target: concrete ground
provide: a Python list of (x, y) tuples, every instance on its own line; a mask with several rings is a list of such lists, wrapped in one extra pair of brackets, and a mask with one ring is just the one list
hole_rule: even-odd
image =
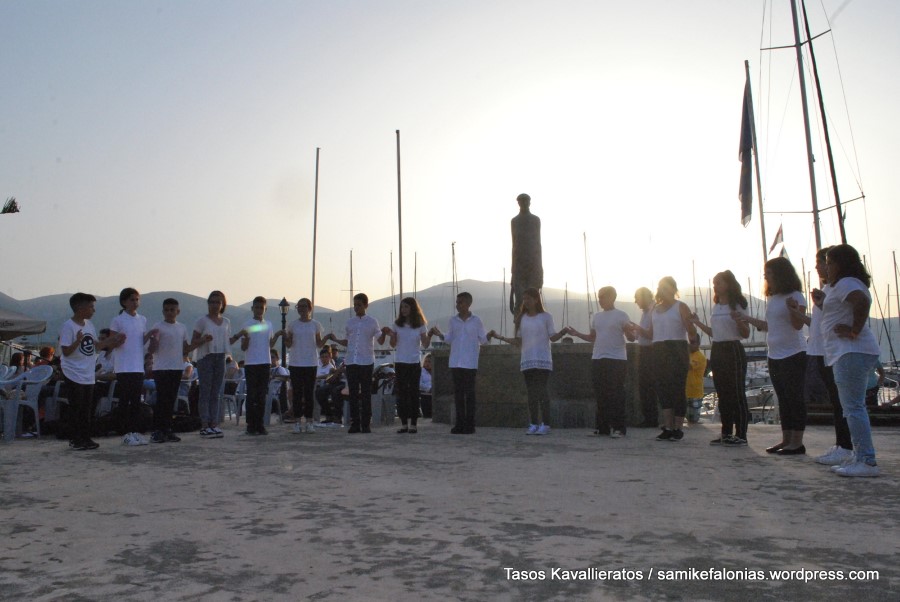
[[(656, 430), (632, 429), (624, 439), (599, 438), (584, 430), (557, 430), (547, 437), (524, 436), (523, 429), (480, 428), (475, 436), (450, 435), (448, 426), (425, 421), (417, 435), (400, 435), (383, 426), (370, 435), (347, 435), (342, 429), (294, 436), (289, 425), (273, 425), (269, 437), (245, 437), (229, 422), (222, 440), (201, 440), (196, 433), (183, 434), (183, 442), (126, 449), (118, 439), (102, 439), (100, 450), (77, 452), (55, 439), (19, 440), (0, 447), (0, 599), (7, 600), (473, 600), (900, 600), (900, 531), (896, 513), (900, 505), (900, 429), (874, 429), (882, 474), (878, 479), (841, 479), (807, 457), (772, 457), (763, 449), (780, 438), (777, 426), (751, 425), (749, 448), (709, 447), (718, 429), (710, 424), (695, 425), (679, 443), (655, 442)], [(811, 454), (829, 448), (834, 435), (829, 427), (811, 427), (806, 439)], [(781, 570), (832, 571), (822, 574), (771, 575)], [(878, 571), (860, 580), (850, 580), (850, 571)]]

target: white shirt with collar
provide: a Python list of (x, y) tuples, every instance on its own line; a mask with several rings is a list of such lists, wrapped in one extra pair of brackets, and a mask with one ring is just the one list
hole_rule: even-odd
[(487, 343), (486, 331), (480, 318), (474, 314), (470, 314), (465, 321), (457, 314), (450, 319), (448, 331), (444, 338), (445, 342), (451, 345), (449, 368), (477, 369), (481, 345)]
[(345, 359), (346, 365), (374, 365), (375, 361), (374, 348), (375, 340), (381, 333), (380, 327), (377, 320), (367, 314), (362, 316), (354, 316), (348, 320), (345, 330), (347, 343), (347, 348)]

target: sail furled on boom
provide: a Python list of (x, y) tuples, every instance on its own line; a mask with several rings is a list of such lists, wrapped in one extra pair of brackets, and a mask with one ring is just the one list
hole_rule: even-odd
[(752, 172), (753, 126), (754, 122), (750, 82), (748, 78), (745, 84), (743, 102), (739, 154), (741, 165), (739, 192), (739, 198), (741, 205), (741, 224), (746, 227), (751, 220), (752, 210)]

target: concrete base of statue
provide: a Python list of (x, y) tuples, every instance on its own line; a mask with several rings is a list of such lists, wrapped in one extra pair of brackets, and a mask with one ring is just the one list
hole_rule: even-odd
[[(520, 371), (520, 352), (518, 347), (493, 343), (482, 347), (476, 383), (476, 426), (525, 428), (530, 423), (524, 379)], [(592, 345), (585, 343), (558, 343), (552, 345), (554, 371), (549, 382), (551, 428), (595, 428), (596, 402), (591, 383), (591, 365)], [(453, 424), (455, 420), (455, 408), (452, 379), (449, 370), (449, 348), (439, 348), (433, 351), (433, 422)], [(626, 421), (629, 426), (640, 424), (643, 419), (636, 385), (638, 345), (628, 343), (628, 371), (626, 379)]]

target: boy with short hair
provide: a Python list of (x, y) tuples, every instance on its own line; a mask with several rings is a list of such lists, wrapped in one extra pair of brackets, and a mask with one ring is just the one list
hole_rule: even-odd
[(270, 378), (271, 364), (270, 349), (282, 332), (275, 332), (271, 322), (265, 319), (267, 301), (265, 297), (257, 296), (252, 300), (252, 318), (246, 322), (238, 335), (242, 337), (241, 348), (245, 353), (245, 363), (244, 368), (247, 394), (246, 401), (246, 435), (268, 435), (264, 422), (266, 397)]
[(184, 372), (184, 355), (193, 350), (186, 326), (176, 320), (180, 312), (179, 302), (173, 298), (168, 298), (163, 301), (162, 311), (164, 319), (153, 326), (156, 335), (151, 338), (149, 350), (153, 355), (153, 378), (156, 385), (157, 398), (153, 419), (153, 431), (150, 439), (151, 443), (179, 442), (180, 438), (173, 434), (172, 421), (176, 401)]
[(344, 339), (337, 339), (333, 333), (326, 335), (326, 339), (330, 339), (346, 348), (345, 366), (349, 391), (350, 423), (349, 434), (371, 432), (370, 424), (372, 412), (371, 402), (372, 388), (372, 380), (375, 359), (374, 348), (376, 337), (379, 345), (384, 344), (386, 334), (374, 317), (367, 315), (368, 297), (362, 292), (353, 297), (354, 316), (347, 322)]
[(462, 292), (457, 295), (456, 302), (457, 315), (451, 317), (448, 331), (445, 336), (437, 327), (433, 327), (429, 334), (437, 336), (451, 345), (449, 365), (453, 381), (456, 412), (456, 424), (451, 430), (451, 434), (474, 434), (476, 405), (475, 388), (476, 378), (481, 345), (487, 343), (487, 334), (481, 319), (470, 311), (473, 298), (469, 292)]
[(90, 438), (93, 415), (93, 389), (95, 382), (96, 350), (112, 348), (120, 344), (124, 338), (120, 335), (111, 336), (101, 341), (90, 319), (94, 315), (96, 298), (89, 294), (78, 292), (70, 297), (69, 303), (74, 315), (62, 325), (59, 338), (59, 346), (61, 350), (61, 366), (66, 386), (66, 394), (72, 413), (72, 433), (70, 445), (76, 451), (96, 449), (100, 446)]

